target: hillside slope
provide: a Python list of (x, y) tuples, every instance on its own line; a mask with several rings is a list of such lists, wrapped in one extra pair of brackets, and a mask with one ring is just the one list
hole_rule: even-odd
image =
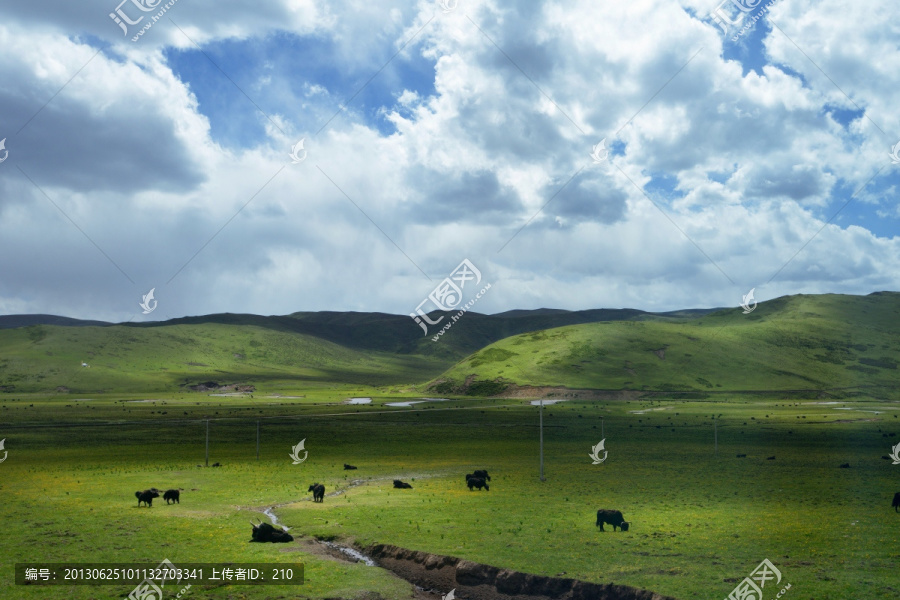
[(73, 392), (95, 393), (103, 392), (176, 391), (185, 385), (210, 380), (222, 383), (260, 384), (274, 381), (291, 384), (340, 383), (378, 385), (399, 382), (419, 381), (439, 373), (447, 365), (426, 357), (394, 355), (380, 352), (361, 352), (310, 336), (245, 325), (227, 325), (209, 323), (198, 325), (175, 325), (151, 328), (136, 328), (117, 325), (101, 327), (69, 327), (38, 325), (0, 331), (0, 392), (52, 392), (61, 386)]
[[(436, 343), (425, 337), (408, 317), (370, 313), (303, 313), (280, 317), (229, 314), (187, 318), (163, 323), (86, 326), (35, 325), (0, 330), (0, 392), (53, 392), (60, 388), (86, 393), (113, 392), (175, 391), (206, 380), (286, 389), (311, 386), (437, 383), (436, 392), (494, 394), (498, 385), (467, 386), (466, 381), (513, 383), (522, 386), (560, 386), (569, 388), (695, 391), (818, 389), (866, 386), (894, 387), (900, 379), (900, 294), (885, 292), (862, 297), (835, 295), (785, 297), (763, 303), (747, 316), (738, 309), (651, 314), (628, 309), (569, 312), (552, 310), (516, 311), (490, 316), (468, 313)], [(578, 323), (556, 327), (572, 319)]]
[(465, 390), (467, 381), (497, 381), (524, 386), (563, 386), (567, 388), (706, 391), (820, 389), (858, 386), (896, 386), (900, 381), (900, 339), (900, 293), (881, 292), (864, 297), (838, 295), (788, 296), (760, 304), (747, 316), (739, 309), (724, 310), (682, 322), (606, 322), (564, 327), (514, 336), (497, 342), (467, 357), (435, 380), (435, 390), (446, 392)]
[[(380, 313), (345, 312), (300, 312), (284, 316), (225, 313), (178, 318), (169, 320), (118, 324), (123, 327), (139, 329), (154, 329), (182, 325), (208, 325), (251, 326), (285, 333), (309, 335), (356, 350), (425, 355), (445, 361), (446, 366), (495, 341), (512, 335), (567, 325), (614, 320), (670, 320), (703, 316), (714, 309), (696, 309), (663, 313), (650, 313), (634, 309), (596, 309), (577, 311), (539, 309), (509, 311), (495, 316), (469, 312), (435, 343), (431, 337), (449, 318), (450, 313), (434, 312), (429, 315), (432, 320), (442, 319), (439, 326), (432, 326), (427, 337), (409, 316)], [(112, 323), (80, 320), (50, 315), (0, 315), (0, 330), (39, 325), (92, 326), (112, 326)]]

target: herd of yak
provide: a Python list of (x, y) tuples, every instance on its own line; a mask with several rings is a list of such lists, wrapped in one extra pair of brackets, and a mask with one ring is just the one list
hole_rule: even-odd
[[(147, 490), (135, 492), (135, 496), (138, 500), (138, 507), (140, 507), (141, 503), (145, 503), (148, 507), (152, 507), (152, 499), (159, 497), (159, 490), (155, 488), (151, 488)], [(163, 493), (163, 497), (167, 504), (174, 503), (180, 503), (180, 491), (184, 491), (180, 488), (178, 489), (169, 489)]]
[[(269, 524), (259, 521), (258, 525), (252, 522), (252, 542), (291, 542), (295, 538), (285, 531), (280, 530)], [(628, 531), (630, 524), (625, 520), (621, 511), (608, 509), (599, 509), (597, 513), (596, 525), (604, 532), (604, 524), (612, 525), (614, 530)], [(466, 484), (470, 491), (474, 489), (490, 491), (488, 483), (491, 479), (486, 470), (476, 470), (472, 473), (465, 475)], [(151, 488), (147, 490), (134, 492), (140, 508), (141, 503), (145, 503), (148, 507), (152, 507), (152, 500), (160, 496), (159, 489)], [(323, 502), (325, 493), (325, 486), (314, 482), (307, 490), (313, 494), (313, 502)], [(181, 488), (165, 490), (163, 497), (167, 504), (174, 503), (180, 503), (180, 494)], [(412, 489), (411, 485), (396, 478), (393, 483), (394, 489)], [(892, 506), (896, 512), (900, 512), (900, 492), (896, 492), (892, 501)], [(354, 470), (358, 468), (344, 463), (344, 470)]]

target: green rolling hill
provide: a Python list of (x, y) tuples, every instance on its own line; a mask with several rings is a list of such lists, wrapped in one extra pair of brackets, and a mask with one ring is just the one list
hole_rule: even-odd
[[(408, 316), (379, 313), (341, 312), (299, 312), (284, 316), (224, 313), (141, 323), (123, 323), (119, 326), (152, 329), (177, 325), (200, 325), (215, 324), (237, 326), (251, 326), (281, 332), (309, 335), (353, 349), (382, 351), (400, 354), (417, 354), (433, 356), (454, 362), (495, 341), (516, 334), (574, 324), (621, 320), (671, 320), (701, 316), (717, 309), (695, 309), (662, 313), (650, 313), (634, 309), (599, 309), (576, 311), (539, 309), (510, 311), (494, 315), (486, 315), (470, 312), (460, 320), (435, 344), (430, 337), (440, 326), (433, 326), (427, 337)], [(73, 327), (95, 326), (110, 327), (112, 323), (80, 320), (50, 315), (0, 315), (0, 330), (37, 325), (61, 325)], [(432, 320), (444, 317), (440, 324), (446, 323), (452, 313), (434, 312), (429, 315)]]
[(900, 293), (881, 292), (864, 297), (838, 295), (790, 296), (759, 304), (753, 313), (744, 315), (740, 309), (724, 310), (680, 322), (602, 322), (558, 328), (513, 336), (494, 343), (465, 358), (434, 381), (434, 389), (444, 393), (465, 392), (473, 382), (481, 382), (476, 389), (498, 391), (505, 385), (530, 386), (559, 386), (581, 389), (705, 392), (717, 391), (826, 389), (869, 386), (892, 390), (900, 383), (900, 357)]
[[(466, 314), (436, 344), (407, 316), (372, 313), (337, 312), (297, 313), (286, 316), (265, 316), (231, 313), (182, 318), (161, 322), (115, 324), (46, 315), (0, 315), (0, 392), (54, 392), (60, 387), (77, 393), (177, 391), (186, 385), (209, 380), (224, 383), (240, 383), (286, 389), (316, 385), (395, 385), (429, 381), (462, 358), (495, 341), (511, 335), (575, 323), (623, 319), (675, 320), (691, 314), (707, 314), (709, 310), (654, 314), (636, 310), (601, 309), (584, 311), (516, 311), (500, 315)], [(82, 369), (82, 360), (91, 366)]]
[(659, 314), (626, 309), (511, 311), (497, 315), (466, 314), (437, 342), (432, 342), (408, 317), (375, 313), (297, 313), (286, 316), (223, 314), (138, 324), (109, 324), (42, 315), (0, 316), (0, 393), (54, 392), (60, 389), (81, 393), (176, 392), (198, 382), (241, 383), (269, 389), (296, 389), (340, 385), (390, 386), (429, 383), (437, 393), (494, 394), (506, 386), (557, 386), (580, 389), (704, 392), (750, 390), (828, 389), (866, 386), (891, 389), (897, 384), (900, 358), (900, 293), (882, 292), (863, 297), (838, 295), (790, 296), (759, 304), (755, 311), (745, 316), (740, 309), (679, 311)]
[(355, 350), (308, 335), (280, 331), (249, 325), (229, 325), (207, 323), (195, 325), (175, 325), (147, 328), (118, 326), (94, 327), (69, 327), (38, 325), (0, 331), (0, 392), (52, 392), (60, 388), (79, 393), (177, 391), (187, 385), (207, 381), (281, 387), (298, 387), (331, 383), (377, 385), (422, 379), (422, 374), (437, 374), (446, 366), (432, 358)]

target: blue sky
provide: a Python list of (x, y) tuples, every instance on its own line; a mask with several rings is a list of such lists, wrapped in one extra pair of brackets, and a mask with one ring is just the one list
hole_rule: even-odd
[[(463, 1), (446, 13), (437, 2), (345, 4), (276, 1), (260, 6), (180, 1), (135, 43), (111, 21), (106, 3), (93, 0), (76, 9), (62, 1), (44, 11), (24, 4), (6, 8), (0, 38), (20, 51), (0, 57), (0, 136), (10, 154), (0, 165), (0, 255), (19, 257), (2, 265), (0, 313), (47, 313), (120, 321), (223, 312), (282, 314), (303, 310), (412, 311), (464, 258), (476, 265), (493, 287), (477, 306), (483, 312), (545, 307), (576, 309), (619, 306), (661, 311), (700, 306), (735, 306), (751, 287), (759, 300), (794, 293), (866, 293), (900, 287), (899, 174), (889, 155), (900, 137), (895, 101), (900, 75), (898, 7), (884, 0), (859, 8), (838, 3), (780, 0), (735, 42), (709, 19), (716, 5), (699, 0), (616, 3)], [(146, 316), (137, 304), (152, 287), (161, 309)], [(294, 164), (289, 152), (303, 138), (306, 156)], [(596, 162), (590, 152), (603, 139), (610, 154)], [(130, 3), (129, 18), (142, 16)]]
[[(410, 90), (424, 97), (434, 94), (434, 62), (416, 53), (402, 53), (392, 60), (395, 49), (386, 46), (377, 57), (369, 57), (374, 61), (388, 64), (367, 86), (372, 70), (350, 64), (347, 69), (335, 69), (328, 59), (335, 51), (335, 44), (331, 39), (310, 35), (302, 36), (278, 30), (260, 39), (222, 40), (196, 48), (165, 48), (165, 59), (175, 75), (188, 86), (199, 102), (198, 111), (210, 120), (212, 140), (225, 146), (237, 149), (265, 144), (267, 139), (262, 115), (254, 103), (267, 115), (280, 114), (291, 117), (296, 127), (302, 131), (317, 132), (325, 123), (303, 113), (299, 106), (310, 94), (309, 87), (323, 88), (334, 102), (334, 110), (345, 104), (357, 111), (362, 122), (386, 136), (397, 130), (385, 117), (383, 111), (394, 107), (401, 90)], [(226, 65), (228, 77), (223, 76), (217, 65)]]

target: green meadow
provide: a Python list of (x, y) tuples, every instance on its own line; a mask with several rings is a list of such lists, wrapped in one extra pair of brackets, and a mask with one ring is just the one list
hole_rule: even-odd
[[(856, 399), (829, 405), (813, 399), (735, 396), (714, 401), (570, 401), (544, 406), (544, 482), (539, 479), (538, 408), (522, 400), (470, 398), (393, 408), (383, 404), (400, 398), (375, 398), (372, 405), (347, 406), (341, 397), (286, 400), (262, 406), (257, 398), (229, 398), (230, 416), (204, 394), (195, 394), (221, 413), (210, 421), (210, 462), (222, 462), (222, 468), (204, 468), (206, 422), (195, 414), (196, 401), (176, 398), (149, 403), (102, 398), (76, 403), (63, 400), (5, 399), (3, 411), (15, 415), (7, 431), (8, 460), (2, 464), (2, 519), (17, 531), (0, 542), (6, 573), (15, 562), (231, 562), (303, 562), (307, 583), (295, 588), (226, 586), (191, 589), (196, 598), (269, 598), (410, 598), (411, 586), (376, 567), (342, 562), (307, 552), (298, 540), (290, 544), (250, 544), (250, 519), (269, 506), (297, 539), (318, 538), (348, 544), (388, 543), (525, 571), (637, 586), (678, 598), (723, 597), (765, 557), (779, 567), (795, 598), (895, 598), (900, 518), (889, 506), (898, 484), (896, 467), (879, 457), (900, 441), (900, 403)], [(130, 591), (126, 586), (14, 587), (8, 575), (0, 583), (3, 598), (123, 598)], [(158, 497), (151, 508), (136, 508), (135, 489), (183, 487), (181, 504), (168, 506)], [(593, 525), (597, 508), (620, 508), (632, 525), (630, 532), (601, 532)], [(491, 471), (491, 491), (468, 491), (462, 476), (479, 467)], [(592, 465), (588, 453), (603, 431), (609, 456), (603, 464)], [(322, 504), (313, 504), (306, 489), (313, 482), (325, 483), (328, 495)], [(295, 466), (287, 454), (303, 438), (310, 458)], [(394, 477), (410, 482), (413, 490), (393, 490)], [(260, 456), (256, 458), (256, 421), (260, 422)], [(32, 410), (46, 426), (33, 428)], [(344, 461), (359, 466), (358, 471), (343, 471)], [(122, 403), (132, 412), (122, 419)]]
[[(214, 315), (161, 324), (68, 326), (41, 324), (0, 329), (0, 435), (9, 456), (0, 465), (0, 516), (10, 529), (0, 542), (0, 598), (99, 599), (125, 598), (133, 586), (14, 586), (12, 565), (23, 562), (265, 562), (305, 565), (306, 582), (300, 587), (194, 586), (184, 597), (256, 600), (286, 598), (369, 600), (415, 597), (413, 586), (382, 569), (332, 558), (317, 540), (362, 546), (380, 542), (532, 573), (636, 586), (681, 599), (723, 598), (766, 557), (781, 570), (787, 599), (896, 599), (900, 548), (900, 516), (890, 506), (900, 487), (900, 467), (883, 458), (900, 442), (898, 379), (900, 294), (881, 293), (868, 296), (792, 296), (759, 304), (754, 313), (695, 311), (656, 315), (634, 311), (518, 311), (496, 316), (468, 314), (434, 344), (406, 317), (359, 313), (299, 313), (290, 316)], [(297, 539), (291, 544), (250, 544), (250, 522), (269, 508)], [(183, 487), (181, 504), (138, 507), (134, 491)], [(600, 532), (593, 522), (598, 508), (622, 510), (631, 530)], [(529, 395), (565, 399), (543, 407), (544, 481), (539, 477), (539, 408), (530, 404)], [(478, 468), (491, 472), (490, 491), (468, 491), (463, 476)], [(603, 438), (609, 455), (602, 464), (592, 465), (588, 453)], [(307, 488), (316, 481), (327, 486), (325, 502), (313, 504)], [(302, 439), (310, 457), (295, 466), (288, 453)], [(447, 399), (393, 408), (388, 403), (436, 397)], [(412, 490), (393, 490), (395, 477), (412, 483)], [(372, 397), (372, 404), (348, 405), (352, 397)]]

